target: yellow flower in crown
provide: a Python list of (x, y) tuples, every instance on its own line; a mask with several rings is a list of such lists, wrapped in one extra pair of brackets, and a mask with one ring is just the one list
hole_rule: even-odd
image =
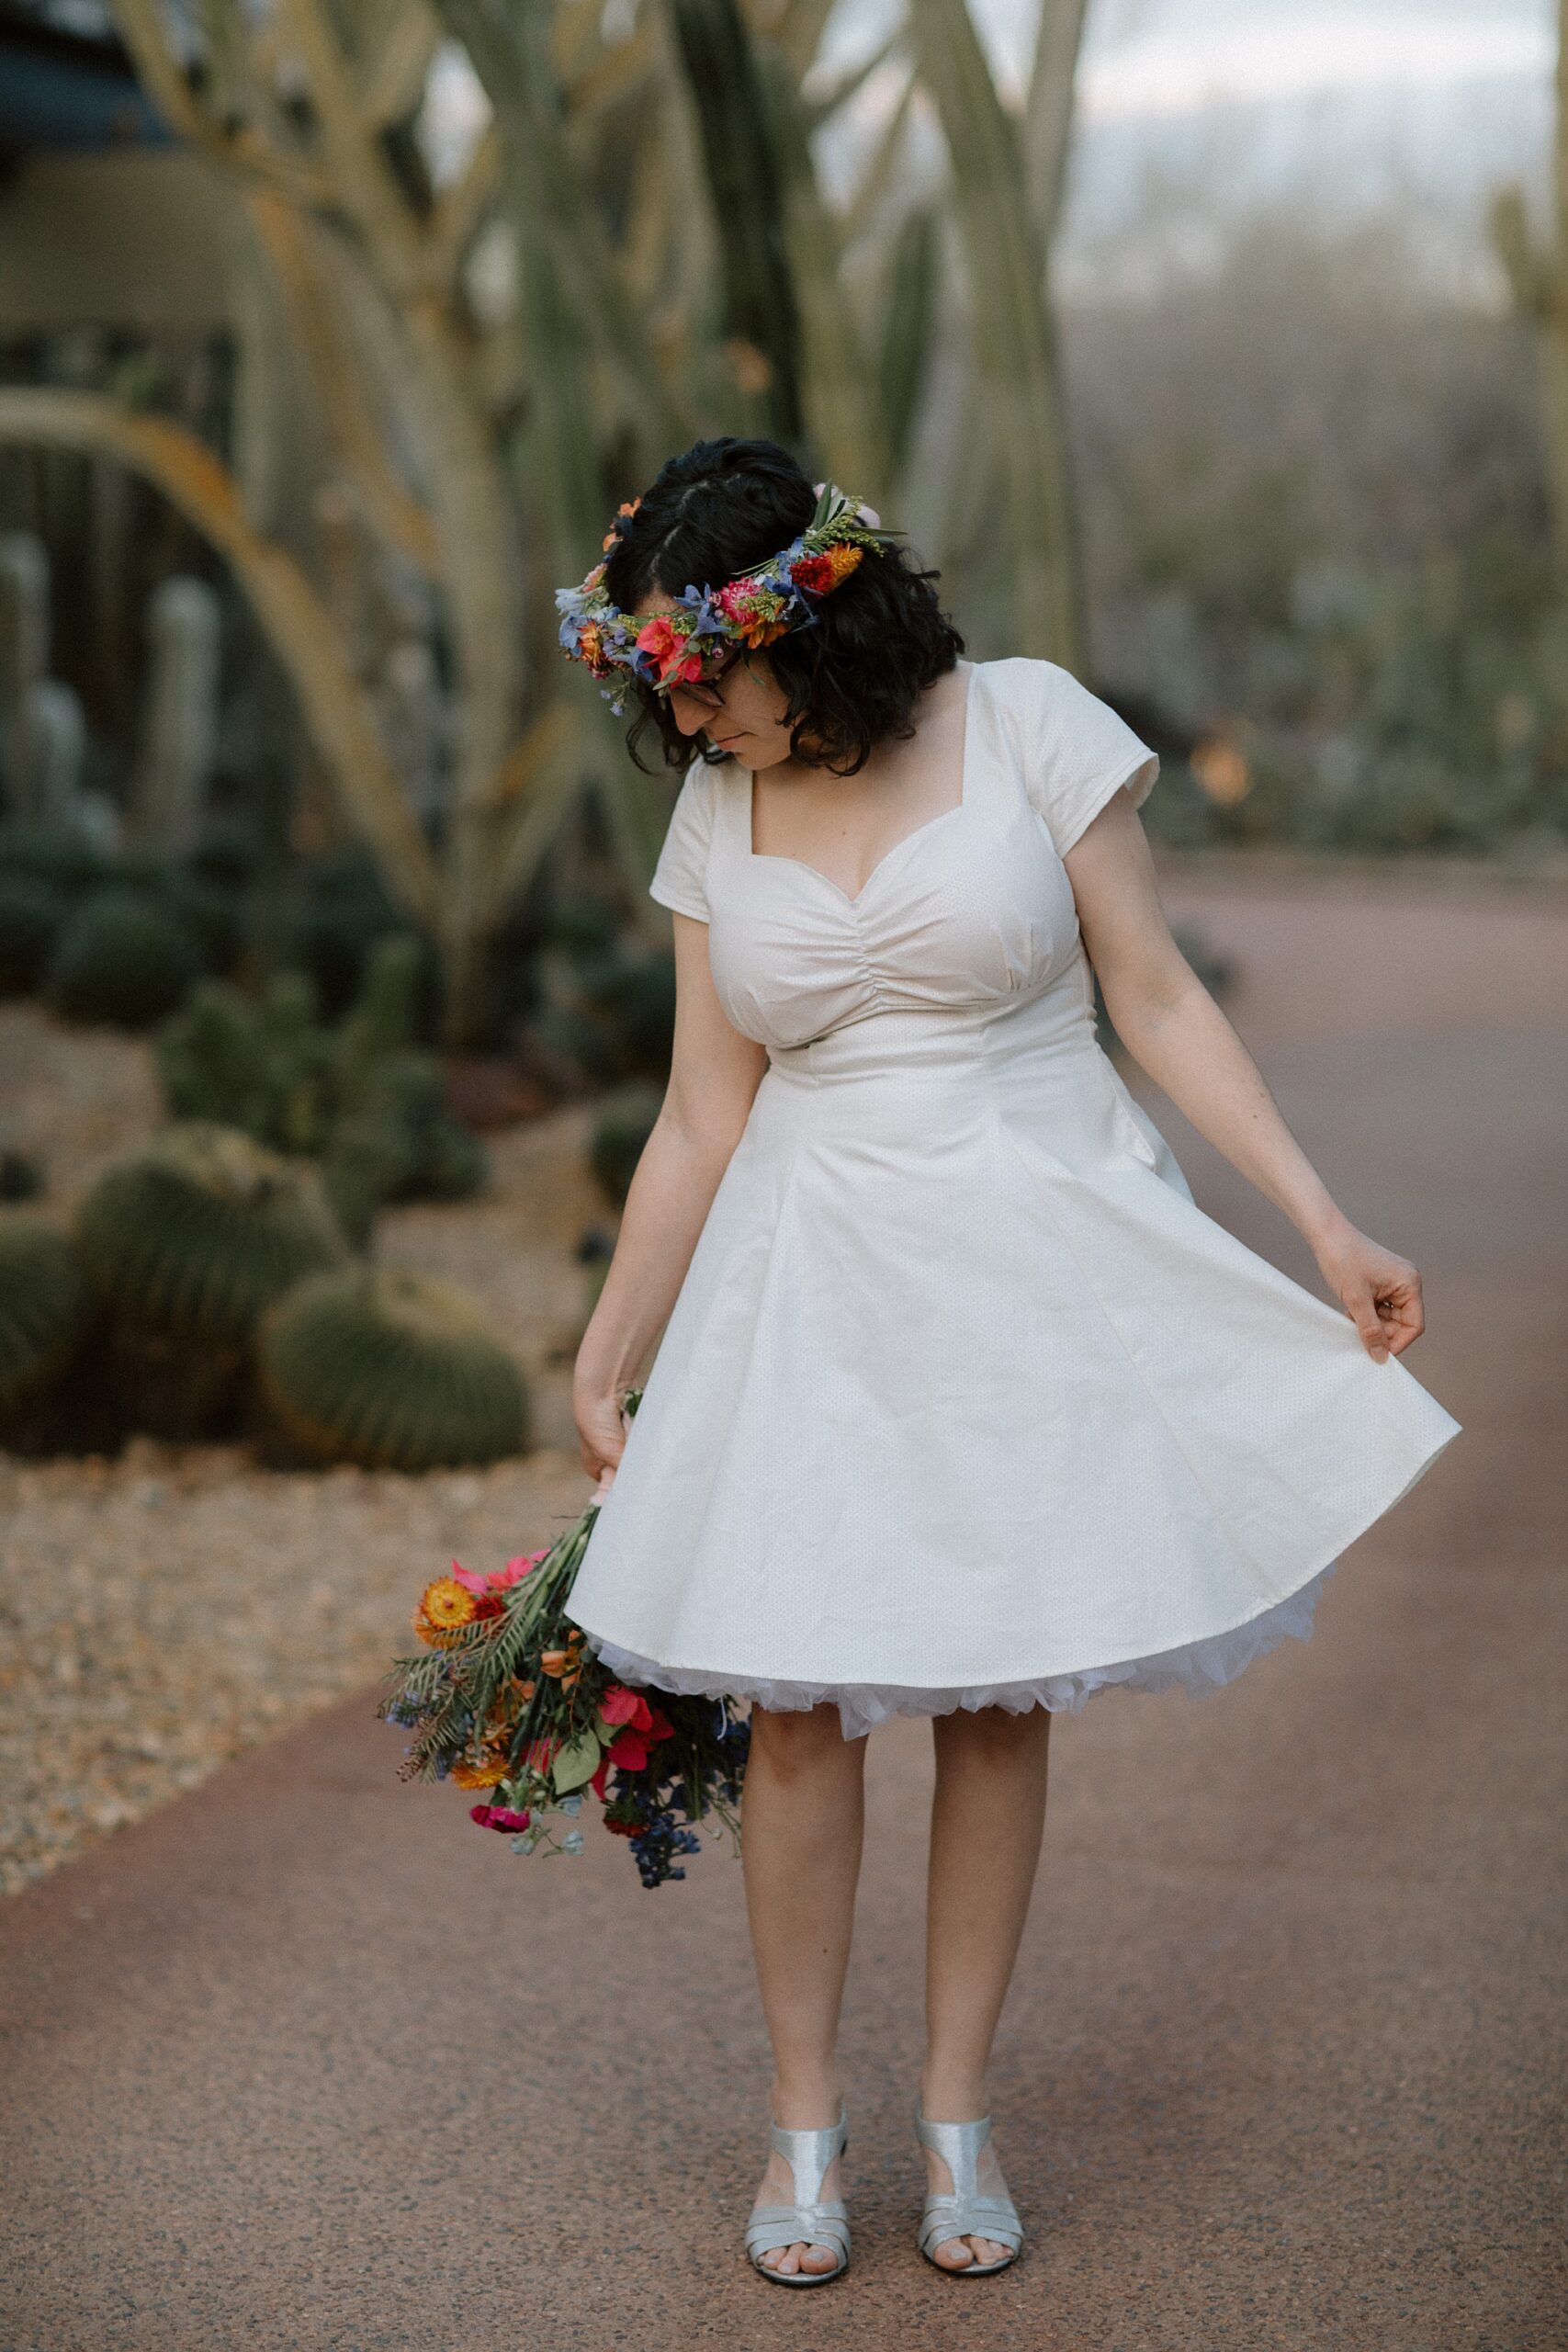
[(415, 1633), (427, 1646), (452, 1647), (475, 1615), (475, 1599), (454, 1577), (441, 1577), (424, 1588), (412, 1621)]

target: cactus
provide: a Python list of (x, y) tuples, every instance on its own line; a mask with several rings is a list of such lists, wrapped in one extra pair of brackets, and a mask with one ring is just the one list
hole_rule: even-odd
[(527, 1394), (519, 1366), (491, 1335), (475, 1301), (455, 1286), (402, 1269), (382, 1268), (324, 1275), (296, 1287), (265, 1318), (259, 1341), (262, 1395), (285, 1432), (311, 1457), (411, 1472), (499, 1459), (521, 1451), (527, 1441)]
[[(86, 728), (79, 698), (71, 688), (48, 675), (50, 650), (50, 568), (47, 548), (34, 534), (17, 531), (0, 537), (0, 741), (3, 744), (6, 801), (16, 817), (71, 825), (80, 808)], [(102, 821), (96, 811), (82, 811), (89, 825)]]
[(331, 1041), (315, 1026), (313, 1000), (308, 983), (299, 975), (281, 975), (271, 982), (258, 1001), (225, 981), (199, 982), (186, 1005), (159, 1029), (155, 1051), (167, 1107), (175, 1119), (203, 1120), (240, 1128), (256, 1140), (281, 1151), (306, 1155), (321, 1150), (327, 1125), (323, 1093)]
[(24, 872), (7, 872), (0, 867), (0, 998), (28, 994), (40, 984), (48, 968), (66, 913), (62, 898), (44, 882)]
[(293, 928), (292, 956), (309, 974), (318, 991), (326, 1018), (334, 1019), (347, 1010), (363, 988), (367, 963), (378, 943), (407, 930), (407, 921), (390, 899), (373, 865), (361, 851), (350, 851), (321, 858), (310, 875), (308, 902)]
[(368, 952), (360, 992), (339, 1034), (338, 1059), (344, 1093), (351, 1096), (358, 1075), (380, 1056), (401, 1052), (413, 1045), (418, 1027), (424, 956), (421, 943), (410, 933), (399, 933), (378, 939)]
[(431, 1053), (399, 1043), (413, 1035), (424, 951), (407, 935), (382, 941), (374, 952), (363, 996), (336, 1034), (317, 1028), (310, 985), (299, 976), (282, 976), (257, 1003), (224, 984), (204, 984), (160, 1034), (156, 1050), (166, 1100), (173, 1115), (229, 1123), (282, 1151), (322, 1156), (325, 1191), (345, 1235), (357, 1248), (366, 1245), (378, 1207), (388, 1199), (466, 1197), (482, 1186), (487, 1166), (482, 1146), (446, 1108), (439, 1063)]
[(7, 1415), (48, 1387), (70, 1363), (91, 1317), (91, 1295), (68, 1237), (37, 1216), (8, 1208), (0, 1212), (0, 1412)]
[(0, 875), (25, 874), (47, 884), (65, 897), (76, 897), (105, 885), (113, 871), (108, 856), (101, 848), (73, 827), (28, 821), (0, 823)]
[(467, 1197), (482, 1188), (488, 1165), (481, 1144), (446, 1110), (439, 1064), (432, 1054), (417, 1051), (384, 1055), (359, 1072), (353, 1089), (344, 1088), (343, 1111), (332, 1128), (323, 1161), (323, 1180), (329, 1198), (351, 1240), (362, 1241), (378, 1207), (385, 1202), (419, 1197), (450, 1199)]
[(590, 1147), (590, 1162), (595, 1178), (614, 1207), (624, 1205), (635, 1170), (660, 1109), (662, 1097), (657, 1087), (640, 1085), (624, 1090), (602, 1113), (593, 1130)]
[(199, 1339), (238, 1345), (248, 1340), (264, 1311), (296, 1281), (344, 1261), (344, 1240), (309, 1175), (236, 1130), (197, 1123), (175, 1126), (101, 1177), (77, 1213), (77, 1240), (88, 1275), (107, 1302), (127, 1318)]
[(150, 619), (150, 669), (137, 770), (132, 795), (135, 836), (168, 858), (187, 855), (197, 842), (205, 794), (215, 754), (220, 626), (217, 596), (205, 581), (177, 573), (163, 580), (152, 597)]
[(181, 1002), (200, 972), (200, 954), (185, 926), (144, 896), (117, 890), (93, 899), (73, 915), (62, 933), (48, 974), (48, 991), (58, 1011), (68, 1020), (137, 1030), (152, 1026)]

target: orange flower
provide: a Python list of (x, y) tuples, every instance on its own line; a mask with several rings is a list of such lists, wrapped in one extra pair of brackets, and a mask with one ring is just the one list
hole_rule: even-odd
[(572, 1662), (570, 1652), (560, 1649), (543, 1652), (540, 1662), (542, 1669), (548, 1676), (558, 1678), (569, 1671)]
[(442, 1577), (426, 1586), (412, 1620), (414, 1632), (426, 1645), (444, 1648), (454, 1646), (475, 1614), (474, 1600), (454, 1577)]
[(497, 1786), (505, 1775), (506, 1762), (504, 1755), (487, 1754), (478, 1762), (461, 1761), (451, 1766), (450, 1778), (457, 1787), (467, 1790), (478, 1790)]

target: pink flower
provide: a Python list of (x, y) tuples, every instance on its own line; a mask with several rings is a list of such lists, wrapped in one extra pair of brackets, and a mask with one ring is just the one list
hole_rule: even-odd
[(540, 1565), (547, 1555), (549, 1547), (546, 1546), (531, 1555), (515, 1556), (508, 1561), (502, 1569), (492, 1572), (488, 1579), (489, 1589), (493, 1591), (503, 1590), (519, 1581)]
[(452, 1576), (464, 1589), (476, 1596), (497, 1593), (506, 1589), (527, 1575), (544, 1560), (548, 1551), (547, 1547), (530, 1555), (518, 1555), (508, 1561), (503, 1568), (484, 1574), (468, 1571), (455, 1560), (452, 1564)]
[(599, 1711), (602, 1720), (611, 1725), (634, 1725), (645, 1731), (650, 1719), (650, 1713), (646, 1699), (624, 1685), (613, 1684), (601, 1702)]
[(470, 1818), (478, 1825), (498, 1831), (513, 1834), (528, 1829), (531, 1817), (527, 1811), (518, 1812), (504, 1807), (481, 1803), (470, 1807)]

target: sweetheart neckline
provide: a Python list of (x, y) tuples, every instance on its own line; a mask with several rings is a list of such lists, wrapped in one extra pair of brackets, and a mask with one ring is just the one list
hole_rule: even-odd
[(751, 845), (755, 771), (744, 770), (748, 779), (743, 811), (746, 828), (745, 848), (748, 860), (754, 864), (780, 864), (794, 866), (812, 876), (836, 894), (852, 911), (856, 910), (892, 858), (935, 828), (967, 812), (972, 803), (970, 786), (970, 759), (972, 727), (979, 664), (964, 657), (960, 663), (968, 673), (962, 725), (960, 799), (905, 834), (879, 857), (857, 891), (852, 894), (823, 871), (807, 861), (786, 854), (757, 852)]

